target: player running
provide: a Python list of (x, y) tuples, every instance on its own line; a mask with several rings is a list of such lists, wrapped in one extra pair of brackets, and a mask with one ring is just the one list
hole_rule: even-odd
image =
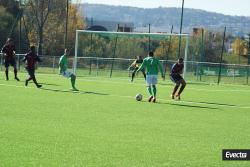
[(41, 62), (40, 58), (38, 57), (36, 53), (35, 46), (31, 46), (30, 49), (30, 50), (25, 56), (23, 60), (23, 62), (26, 62), (26, 67), (25, 67), (29, 75), (29, 76), (25, 81), (25, 86), (28, 86), (28, 82), (32, 80), (33, 80), (34, 84), (38, 87), (36, 88), (40, 88), (43, 86), (39, 84), (38, 84), (36, 80), (35, 73), (35, 66), (37, 62)]
[[(132, 63), (128, 69), (130, 70), (132, 67), (134, 69), (132, 75), (131, 82), (133, 82), (136, 72), (139, 68), (142, 63), (143, 63), (143, 59), (142, 56), (137, 56), (137, 59)], [(140, 71), (142, 72), (145, 80), (146, 80), (146, 75), (145, 70)]]
[(8, 69), (10, 65), (13, 66), (14, 70), (14, 72), (15, 80), (19, 81), (19, 78), (17, 76), (17, 70), (15, 57), (15, 53), (16, 47), (15, 49), (14, 41), (10, 38), (8, 38), (6, 42), (1, 51), (2, 51), (4, 59), (5, 69), (6, 80), (8, 81), (9, 80)]
[[(185, 81), (181, 75), (183, 72), (184, 66), (183, 62), (183, 58), (179, 58), (177, 63), (174, 64), (171, 70), (170, 77), (171, 80), (176, 84), (173, 91), (172, 96), (171, 94), (172, 99), (175, 99), (175, 95), (179, 101), (181, 98), (181, 94), (186, 86), (186, 82)], [(176, 93), (178, 89), (179, 89), (178, 93), (176, 95)], [(178, 88), (180, 87), (180, 89)]]
[(67, 78), (71, 78), (71, 83), (73, 92), (74, 91), (78, 91), (78, 89), (76, 89), (75, 85), (76, 77), (73, 73), (67, 70), (68, 63), (67, 59), (68, 55), (68, 51), (66, 48), (64, 51), (64, 55), (61, 56), (59, 61), (59, 65), (60, 75), (61, 75)]
[[(142, 64), (137, 71), (138, 72), (146, 68), (147, 70), (146, 80), (147, 84), (147, 89), (150, 96), (148, 100), (148, 102), (154, 102), (155, 104), (156, 100), (157, 89), (156, 87), (158, 75), (159, 70), (160, 68), (161, 75), (164, 80), (163, 68), (162, 65), (157, 58), (154, 57), (154, 53), (153, 52), (149, 52), (149, 56), (148, 57), (144, 59)], [(153, 93), (152, 91), (153, 88)]]

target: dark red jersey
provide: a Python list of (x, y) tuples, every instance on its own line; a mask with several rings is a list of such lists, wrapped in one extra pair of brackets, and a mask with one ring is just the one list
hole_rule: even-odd
[(34, 53), (32, 52), (28, 52), (30, 53), (27, 53), (23, 60), (24, 61), (26, 61), (26, 69), (35, 69), (35, 66), (36, 62), (40, 62), (41, 61), (39, 57)]
[(172, 68), (171, 70), (171, 74), (182, 74), (183, 72), (184, 65), (183, 64), (175, 63)]
[(5, 60), (13, 60), (11, 59), (15, 58), (15, 51), (16, 49), (14, 45), (4, 45), (2, 49), (2, 53), (6, 54), (5, 55)]

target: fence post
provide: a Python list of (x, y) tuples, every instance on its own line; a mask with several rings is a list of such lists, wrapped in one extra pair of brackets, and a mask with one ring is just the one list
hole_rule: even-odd
[(3, 62), (3, 54), (1, 52), (1, 62), (0, 67), (1, 65), (1, 70), (2, 72)]
[(247, 73), (247, 86), (249, 83), (249, 79), (250, 65), (249, 67), (250, 63), (250, 33), (248, 34), (249, 38), (249, 42), (248, 45), (249, 43), (248, 50), (249, 50), (248, 53), (248, 60)]
[(90, 58), (90, 62), (89, 71), (89, 75), (91, 75), (92, 69), (92, 58)]
[(18, 71), (20, 71), (20, 54), (18, 54)]
[(115, 40), (115, 44), (113, 52), (113, 57), (111, 66), (110, 77), (111, 79), (112, 76), (114, 64), (114, 59), (116, 54), (117, 44), (118, 39), (118, 35), (117, 35)]
[(55, 55), (53, 58), (53, 73), (55, 73)]
[(221, 77), (222, 65), (224, 50), (225, 44), (226, 30), (226, 26), (224, 29), (223, 41), (222, 48), (222, 49), (220, 61), (219, 73), (218, 76), (218, 86), (221, 80)]
[(99, 68), (99, 60), (100, 59), (96, 58), (96, 76), (98, 76)]

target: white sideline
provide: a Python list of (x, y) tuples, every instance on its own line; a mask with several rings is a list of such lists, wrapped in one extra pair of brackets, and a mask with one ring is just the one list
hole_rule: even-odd
[[(198, 102), (194, 102), (184, 101), (180, 100), (182, 101), (169, 100), (158, 98), (160, 99), (156, 99), (164, 102), (169, 102), (169, 104), (192, 104), (208, 106), (212, 106), (221, 108), (225, 107), (223, 108), (231, 108), (246, 109), (250, 109), (250, 106), (238, 106), (234, 105), (218, 104), (213, 104)], [(0, 84), (0, 86), (11, 87), (22, 88), (31, 89), (35, 89), (40, 90), (40, 89), (33, 87), (29, 87), (16, 85), (6, 84)], [(134, 99), (134, 97), (132, 96), (113, 95), (108, 95), (114, 97), (127, 98)], [(67, 90), (63, 90), (63, 89), (60, 91), (69, 91)]]

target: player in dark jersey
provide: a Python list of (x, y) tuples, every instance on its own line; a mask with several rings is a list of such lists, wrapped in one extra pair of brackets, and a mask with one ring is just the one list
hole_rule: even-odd
[(12, 67), (13, 65), (15, 78), (18, 82), (19, 80), (19, 78), (17, 76), (17, 70), (15, 57), (15, 53), (16, 47), (15, 49), (14, 41), (10, 38), (8, 38), (6, 42), (1, 51), (2, 51), (4, 58), (5, 70), (6, 80), (9, 80), (8, 69), (11, 64)]
[(25, 86), (27, 86), (29, 81), (33, 80), (33, 81), (37, 87), (38, 88), (42, 87), (42, 85), (39, 85), (36, 80), (35, 73), (35, 66), (37, 62), (41, 62), (40, 58), (37, 55), (35, 50), (35, 46), (31, 46), (30, 49), (30, 50), (25, 56), (23, 60), (25, 63), (26, 61), (26, 65), (25, 67), (29, 75), (29, 76), (25, 81)]
[[(131, 82), (133, 82), (135, 75), (140, 66), (143, 62), (143, 60), (142, 56), (137, 56), (137, 59), (130, 65), (129, 69), (129, 71), (132, 67), (133, 69), (132, 75)], [(146, 75), (145, 70), (140, 71), (142, 72), (145, 80), (146, 80)]]
[[(174, 97), (176, 96), (180, 101), (180, 98), (181, 94), (186, 86), (186, 82), (185, 81), (181, 75), (183, 72), (184, 66), (183, 62), (183, 58), (179, 58), (177, 63), (174, 64), (171, 70), (170, 77), (171, 80), (176, 84), (173, 91), (171, 97), (172, 95), (172, 99), (176, 98)], [(176, 95), (176, 93), (178, 89), (179, 89), (178, 93)], [(180, 89), (178, 88), (180, 87)]]

